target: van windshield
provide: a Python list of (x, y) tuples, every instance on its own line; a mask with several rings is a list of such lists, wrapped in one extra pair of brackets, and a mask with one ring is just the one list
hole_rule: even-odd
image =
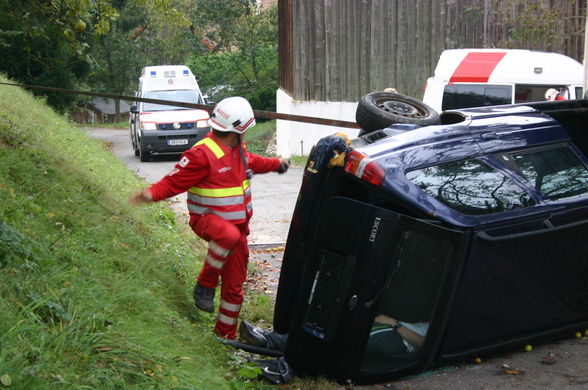
[[(162, 90), (160, 91), (149, 91), (144, 94), (143, 98), (165, 100), (180, 102), (199, 104), (204, 104), (200, 93), (196, 90)], [(161, 111), (182, 110), (191, 109), (178, 106), (149, 103), (144, 103), (142, 111), (145, 112)]]

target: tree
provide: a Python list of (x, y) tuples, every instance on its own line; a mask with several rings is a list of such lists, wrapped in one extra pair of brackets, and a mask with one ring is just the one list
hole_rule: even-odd
[[(223, 13), (218, 3), (212, 7), (216, 7), (214, 12), (208, 15), (222, 14), (210, 26), (204, 40), (208, 54), (195, 54), (189, 64), (193, 71), (198, 77), (201, 87), (205, 90), (220, 86), (227, 86), (223, 91), (228, 91), (232, 94), (246, 97), (255, 109), (275, 110), (275, 92), (278, 87), (278, 68), (277, 45), (278, 28), (277, 23), (277, 6), (265, 10), (248, 1), (232, 1), (246, 7), (239, 10), (233, 10)], [(198, 3), (207, 3), (205, 0)]]
[[(82, 86), (91, 68), (92, 62), (87, 41), (90, 36), (87, 30), (88, 25), (86, 21), (89, 14), (95, 10), (93, 3), (70, 0), (35, 2), (12, 0), (0, 0), (0, 70), (9, 77), (22, 83), (65, 88), (76, 88)], [(57, 110), (63, 112), (80, 98), (73, 95), (33, 91), (47, 96), (47, 102)], [(104, 14), (96, 20), (106, 29), (109, 23), (108, 17)], [(103, 0), (98, 3), (103, 10), (110, 10), (110, 4)]]
[[(137, 79), (144, 60), (144, 53), (148, 49), (142, 34), (147, 21), (147, 15), (143, 8), (139, 7), (133, 2), (119, 1), (117, 5), (117, 17), (111, 24), (111, 28), (101, 34), (95, 34), (92, 53), (95, 60), (95, 65), (90, 80), (94, 90), (101, 92), (106, 92), (120, 95), (131, 94), (130, 86)], [(120, 102), (115, 100), (115, 122), (120, 121)]]
[[(184, 64), (192, 53), (194, 28), (191, 21), (187, 16), (191, 1), (174, 1), (164, 0), (155, 2), (144, 0), (118, 0), (115, 5), (118, 16), (111, 24), (111, 28), (103, 34), (96, 34), (93, 52), (96, 64), (91, 80), (95, 90), (122, 95), (131, 95), (136, 85), (142, 67), (149, 65), (176, 64)], [(116, 121), (120, 121), (120, 108), (119, 101), (115, 101), (115, 111)]]

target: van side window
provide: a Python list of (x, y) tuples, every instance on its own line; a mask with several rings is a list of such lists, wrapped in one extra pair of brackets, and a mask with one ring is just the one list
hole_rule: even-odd
[(505, 156), (504, 159), (512, 159), (520, 169), (520, 173), (535, 186), (540, 193), (549, 200), (555, 200), (583, 194), (588, 192), (588, 169), (571, 149), (566, 146), (544, 150), (525, 152), (512, 153)]
[(457, 108), (462, 108), (486, 106), (508, 104), (512, 104), (512, 86), (507, 85), (467, 84), (453, 84), (445, 86), (442, 104), (442, 110), (447, 110)]
[(550, 88), (554, 88), (563, 92), (566, 99), (569, 99), (569, 93), (566, 87), (562, 85), (537, 85), (517, 84), (515, 87), (515, 103), (533, 102), (544, 101), (545, 99), (545, 92)]
[(529, 206), (534, 204), (534, 200), (526, 190), (512, 182), (508, 177), (477, 160), (462, 160), (419, 169), (405, 173), (407, 178), (419, 187), (441, 202), (463, 214), (478, 215), (487, 214), (510, 210)]

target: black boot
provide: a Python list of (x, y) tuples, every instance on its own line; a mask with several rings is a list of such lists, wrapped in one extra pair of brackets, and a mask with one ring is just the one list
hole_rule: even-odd
[(255, 346), (267, 348), (268, 346), (268, 341), (266, 337), (262, 332), (246, 321), (242, 320), (239, 327), (239, 339), (244, 342)]
[(195, 301), (195, 306), (199, 309), (208, 312), (212, 313), (214, 310), (214, 302), (215, 288), (208, 288), (204, 287), (198, 283), (197, 283), (195, 287), (193, 292), (193, 296)]

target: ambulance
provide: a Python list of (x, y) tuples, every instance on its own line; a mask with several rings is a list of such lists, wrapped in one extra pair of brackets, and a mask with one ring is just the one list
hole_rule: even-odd
[(582, 99), (583, 73), (583, 66), (575, 60), (562, 54), (518, 49), (453, 49), (444, 51), (441, 55), (433, 76), (427, 80), (423, 101), (439, 112), (452, 109), (541, 101), (546, 100), (546, 92), (550, 89), (556, 89), (559, 93), (558, 99)]
[[(131, 140), (135, 155), (139, 157), (142, 162), (148, 162), (153, 153), (180, 153), (188, 149), (205, 136), (210, 130), (208, 123), (209, 115), (206, 110), (189, 108), (168, 104), (157, 104), (138, 101), (130, 107), (129, 127)], [(174, 65), (144, 67), (139, 78), (139, 87), (135, 94), (137, 98), (151, 99), (198, 104), (206, 104), (195, 77), (187, 66)]]

